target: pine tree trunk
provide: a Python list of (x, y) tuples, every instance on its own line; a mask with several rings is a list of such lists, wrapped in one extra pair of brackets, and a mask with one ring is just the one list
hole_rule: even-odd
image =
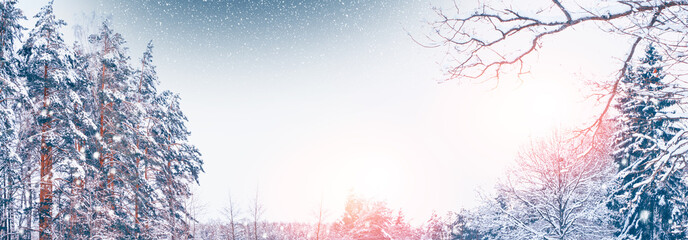
[(2, 198), (3, 202), (2, 207), (2, 218), (2, 222), (0, 226), (0, 235), (5, 236), (6, 236), (11, 232), (10, 221), (10, 208), (9, 204), (12, 202), (10, 198), (8, 193), (9, 189), (8, 184), (9, 186), (9, 180), (7, 174), (3, 174), (3, 181)]
[[(12, 204), (11, 194), (9, 194), (10, 190), (8, 175), (11, 168), (10, 161), (6, 161), (5, 168), (3, 173), (2, 198), (2, 211), (0, 215), (0, 236), (8, 236), (11, 232), (11, 202)], [(0, 56), (4, 58), (4, 54), (5, 40), (4, 42), (6, 20), (4, 17), (4, 11), (2, 15), (3, 15), (2, 26), (0, 32), (0, 38), (2, 41), (2, 45), (0, 48)], [(5, 61), (0, 61), (0, 68), (3, 68)], [(0, 103), (1, 103), (7, 99), (0, 99)], [(3, 91), (0, 89), (0, 93)]]
[[(136, 181), (137, 179), (136, 187), (134, 195), (135, 203), (135, 219), (136, 229), (140, 229), (139, 216), (139, 204), (138, 197), (137, 197), (140, 187), (140, 185), (138, 181), (140, 181), (139, 170), (140, 161), (140, 157), (136, 157)], [(142, 61), (141, 74), (140, 83), (139, 81), (138, 90), (138, 103), (141, 104), (142, 98), (141, 90), (145, 65), (145, 57)], [(137, 139), (136, 148), (139, 149), (140, 145), (140, 141), (137, 135)], [(140, 125), (137, 125), (135, 129), (139, 130)], [(137, 132), (138, 136), (139, 132)]]
[[(52, 202), (52, 163), (51, 146), (47, 146), (46, 135), (50, 129), (50, 121), (46, 120), (42, 125), (41, 130), (40, 163), (40, 189), (39, 196), (40, 200), (39, 205), (39, 239), (44, 240), (48, 240), (52, 239), (50, 234), (52, 216), (51, 212)], [(48, 88), (44, 86), (43, 97), (43, 106), (46, 117), (50, 118), (50, 113), (48, 110)], [(47, 82), (48, 67), (46, 64), (44, 67), (44, 78)]]
[[(138, 156), (136, 159), (136, 180), (137, 182), (135, 188), (134, 196), (135, 212), (134, 216), (136, 233), (136, 237), (139, 238), (139, 233), (141, 232), (139, 218), (139, 203), (138, 194), (140, 186), (139, 182), (138, 182), (140, 178), (139, 173), (139, 166), (140, 160)], [(137, 150), (139, 147), (139, 141), (137, 138)]]
[[(105, 111), (105, 99), (102, 98), (102, 93), (104, 92), (105, 84), (105, 80), (106, 66), (103, 62), (101, 72), (100, 91), (101, 95), (99, 100), (100, 104), (99, 108), (100, 112), (99, 121), (99, 132), (101, 139), (105, 139), (105, 121), (104, 117)], [(101, 143), (99, 150), (99, 159), (100, 167), (105, 169), (104, 160), (105, 162), (105, 151), (104, 153), (105, 147), (104, 149)], [(103, 55), (107, 54), (108, 48), (108, 42), (107, 35), (104, 40), (104, 48)], [(109, 171), (107, 171), (107, 181), (104, 187), (105, 188), (110, 186), (110, 180)]]
[[(31, 239), (33, 229), (32, 225), (33, 221), (32, 215), (33, 216), (34, 207), (32, 203), (34, 198), (34, 187), (30, 186), (32, 185), (31, 183), (28, 187), (28, 197), (27, 199), (25, 195), (25, 214), (27, 219), (26, 223), (26, 227), (24, 233), (24, 239)], [(31, 176), (30, 172), (34, 170), (30, 169), (31, 171), (27, 171), (29, 173), (27, 180), (28, 178), (30, 183)]]

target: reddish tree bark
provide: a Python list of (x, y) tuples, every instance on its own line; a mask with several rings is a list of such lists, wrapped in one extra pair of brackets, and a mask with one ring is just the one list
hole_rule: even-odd
[[(51, 209), (52, 205), (52, 147), (47, 145), (46, 136), (51, 127), (49, 119), (52, 115), (48, 109), (48, 99), (49, 95), (48, 88), (46, 85), (43, 92), (43, 109), (46, 119), (42, 124), (41, 129), (40, 163), (40, 186), (39, 199), (40, 197), (39, 206), (39, 239), (44, 240), (51, 240), (51, 233), (52, 213)], [(44, 78), (47, 82), (48, 76), (48, 65), (44, 64)]]

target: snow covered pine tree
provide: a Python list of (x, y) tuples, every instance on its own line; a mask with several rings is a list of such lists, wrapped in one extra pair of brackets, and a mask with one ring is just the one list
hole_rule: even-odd
[(135, 147), (133, 153), (135, 158), (134, 169), (132, 179), (135, 183), (135, 188), (133, 192), (135, 226), (137, 233), (137, 237), (147, 239), (154, 238), (164, 233), (161, 228), (162, 222), (156, 217), (164, 213), (157, 211), (156, 202), (160, 202), (162, 199), (155, 191), (154, 182), (148, 178), (150, 169), (161, 169), (164, 164), (161, 158), (151, 152), (159, 151), (158, 146), (152, 139), (151, 130), (156, 121), (147, 114), (152, 111), (153, 103), (157, 93), (157, 86), (159, 82), (155, 71), (155, 67), (152, 62), (153, 57), (152, 53), (153, 47), (152, 42), (149, 42), (141, 60), (141, 69), (133, 74), (133, 83), (136, 87), (135, 91), (131, 91), (128, 97), (132, 108), (132, 114), (137, 120), (131, 128), (135, 129), (136, 133), (135, 138)]
[(187, 215), (182, 203), (191, 194), (186, 185), (196, 181), (201, 162), (197, 150), (187, 142), (188, 132), (185, 127), (186, 118), (179, 108), (179, 96), (167, 91), (159, 95), (156, 91), (157, 79), (152, 62), (152, 44), (147, 50), (142, 60), (142, 70), (138, 73), (133, 71), (127, 62), (126, 49), (121, 35), (113, 32), (106, 20), (100, 30), (100, 34), (90, 36), (90, 42), (98, 51), (90, 55), (89, 77), (98, 80), (95, 88), (98, 95), (95, 103), (98, 129), (95, 150), (90, 156), (98, 161), (93, 163), (100, 172), (95, 181), (100, 183), (99, 189), (109, 192), (96, 197), (101, 201), (95, 210), (103, 212), (100, 220), (113, 224), (103, 231), (120, 236), (136, 235), (143, 238), (174, 237), (188, 234), (185, 220)]
[(93, 144), (90, 154), (90, 167), (95, 171), (88, 182), (93, 182), (91, 194), (97, 199), (92, 210), (96, 212), (96, 224), (90, 226), (101, 234), (107, 234), (112, 237), (118, 237), (135, 235), (136, 229), (133, 213), (135, 206), (132, 192), (135, 188), (136, 182), (131, 181), (132, 176), (136, 176), (134, 164), (135, 160), (134, 149), (136, 138), (136, 130), (130, 127), (136, 124), (137, 118), (132, 115), (128, 95), (129, 91), (135, 91), (130, 80), (133, 75), (132, 69), (128, 64), (129, 58), (126, 54), (125, 42), (121, 35), (111, 30), (109, 21), (104, 21), (98, 33), (89, 37), (89, 43), (95, 51), (89, 54), (89, 61), (88, 76), (93, 80), (96, 96), (94, 101), (97, 131), (90, 144)]
[(0, 107), (0, 238), (4, 239), (14, 233), (19, 227), (18, 219), (21, 214), (21, 207), (16, 203), (22, 188), (20, 168), (21, 160), (17, 152), (19, 137), (19, 115), (21, 104), (25, 102), (23, 85), (18, 81), (18, 64), (14, 51), (15, 43), (20, 42), (22, 26), (17, 22), (24, 17), (21, 11), (15, 7), (16, 1), (11, 0), (0, 2)]
[(20, 40), (22, 28), (16, 21), (24, 18), (13, 0), (0, 2), (0, 148), (0, 239), (91, 239), (134, 238), (138, 239), (187, 238), (190, 234), (187, 222), (191, 220), (183, 202), (190, 196), (189, 184), (197, 183), (202, 163), (199, 152), (188, 140), (187, 120), (180, 108), (180, 96), (169, 91), (157, 92), (158, 81), (152, 62), (152, 43), (143, 56), (141, 70), (135, 70), (129, 65), (123, 38), (109, 28), (109, 22), (104, 22), (98, 34), (91, 35), (88, 42), (77, 42), (71, 49), (64, 44), (60, 29), (66, 22), (55, 18), (52, 0), (35, 16), (37, 22), (16, 56), (13, 45)]
[[(145, 198), (138, 198), (140, 206), (149, 206), (158, 212), (148, 212), (149, 217), (157, 217), (158, 224), (154, 226), (160, 233), (175, 236), (183, 236), (188, 233), (188, 220), (190, 216), (185, 206), (185, 202), (191, 195), (189, 184), (197, 183), (198, 175), (202, 169), (202, 163), (198, 149), (187, 140), (190, 134), (185, 125), (187, 119), (180, 107), (180, 96), (170, 91), (156, 92), (157, 80), (152, 62), (152, 44), (150, 44), (142, 60), (143, 64), (141, 79), (135, 82), (141, 86), (137, 87), (143, 97), (142, 103), (145, 103), (146, 115), (145, 119), (146, 123), (146, 145), (144, 150), (145, 158), (143, 169), (146, 183), (151, 185), (149, 189), (143, 188), (138, 189), (139, 196), (147, 197), (149, 202), (144, 202)], [(140, 214), (146, 214), (139, 210)]]
[[(84, 92), (86, 82), (76, 76), (72, 67), (74, 57), (64, 43), (59, 28), (67, 24), (63, 20), (56, 19), (54, 14), (51, 0), (48, 5), (44, 6), (36, 16), (37, 22), (35, 26), (31, 31), (28, 38), (19, 52), (22, 61), (21, 75), (25, 77), (28, 96), (31, 104), (27, 110), (34, 116), (30, 130), (33, 136), (27, 140), (39, 149), (39, 206), (38, 210), (40, 239), (51, 239), (53, 229), (54, 187), (62, 192), (69, 192), (70, 184), (63, 182), (53, 183), (53, 180), (66, 180), (76, 165), (73, 161), (79, 158), (80, 154), (74, 146), (76, 139), (83, 138), (83, 134), (71, 124), (72, 116), (77, 115), (73, 103), (82, 102), (79, 92)], [(53, 177), (54, 172), (58, 175)]]
[(610, 204), (610, 208), (621, 212), (621, 218), (617, 222), (620, 231), (618, 236), (622, 239), (685, 239), (688, 213), (686, 196), (688, 189), (685, 182), (680, 177), (685, 174), (678, 162), (666, 161), (669, 156), (666, 152), (668, 144), (680, 130), (685, 128), (678, 119), (668, 117), (676, 110), (678, 101), (673, 87), (663, 81), (662, 57), (653, 46), (649, 45), (639, 67), (634, 70), (628, 69), (627, 74), (620, 84), (621, 89), (618, 103), (615, 107), (620, 112), (616, 119), (618, 124), (614, 140), (613, 156), (619, 167), (618, 184), (614, 198)]

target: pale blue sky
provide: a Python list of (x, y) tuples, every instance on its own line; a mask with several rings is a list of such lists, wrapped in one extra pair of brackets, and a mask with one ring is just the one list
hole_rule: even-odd
[[(483, 185), (489, 189), (513, 157), (520, 144), (554, 126), (569, 124), (583, 118), (576, 90), (580, 79), (609, 78), (617, 58), (586, 59), (586, 54), (596, 50), (601, 57), (607, 52), (591, 49), (592, 44), (613, 45), (613, 39), (595, 40), (595, 26), (582, 27), (570, 42), (554, 40), (553, 50), (532, 57), (533, 69), (528, 82), (519, 89), (515, 80), (506, 78), (498, 90), (489, 91), (493, 84), (458, 84), (454, 81), (440, 84), (442, 51), (423, 48), (411, 41), (404, 29), (419, 37), (432, 30), (422, 22), (435, 17), (428, 0), (404, 1), (261, 1), (158, 1), (116, 1), (56, 0), (55, 7), (57, 15), (69, 22), (64, 33), (71, 42), (73, 24), (83, 24), (92, 12), (112, 18), (115, 27), (129, 43), (131, 59), (138, 60), (148, 39), (155, 42), (154, 61), (163, 87), (182, 94), (182, 108), (190, 120), (191, 139), (203, 155), (205, 173), (201, 175), (197, 196), (206, 208), (200, 220), (220, 218), (229, 190), (245, 211), (258, 186), (267, 219), (282, 221), (312, 221), (322, 195), (330, 219), (339, 218), (349, 189), (388, 202), (390, 207), (404, 210), (416, 223), (425, 221), (433, 210), (442, 212), (476, 204), (476, 187)], [(33, 0), (20, 3), (28, 16), (33, 16), (44, 1)], [(606, 48), (613, 55), (623, 50)], [(578, 72), (596, 72), (600, 74), (586, 75)], [(441, 5), (447, 2), (436, 0), (432, 4)]]

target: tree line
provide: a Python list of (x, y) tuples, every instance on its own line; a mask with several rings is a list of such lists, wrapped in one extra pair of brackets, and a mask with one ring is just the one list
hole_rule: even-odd
[(256, 197), (246, 211), (241, 211), (231, 197), (224, 211), (224, 220), (217, 219), (194, 226), (194, 237), (198, 239), (257, 240), (261, 239), (274, 240), (336, 240), (363, 239), (390, 240), (449, 239), (460, 232), (464, 232), (466, 222), (465, 211), (458, 214), (450, 212), (445, 215), (439, 215), (435, 213), (426, 221), (418, 226), (412, 225), (402, 210), (393, 210), (387, 206), (386, 202), (368, 198), (352, 192), (348, 195), (343, 214), (331, 222), (325, 220), (325, 212), (321, 205), (315, 214), (316, 220), (309, 222), (275, 222), (262, 219), (264, 209)]
[(180, 108), (180, 97), (171, 91), (158, 91), (159, 82), (153, 63), (153, 46), (150, 42), (139, 61), (131, 61), (123, 37), (111, 29), (111, 23), (105, 20), (98, 31), (88, 37), (88, 41), (77, 41), (70, 47), (64, 42), (61, 28), (67, 24), (54, 15), (52, 0), (34, 16), (37, 24), (27, 32), (20, 22), (26, 19), (15, 0), (7, 0), (0, 3), (0, 233), (0, 239), (108, 239), (117, 238), (138, 239), (183, 238), (190, 236), (189, 224), (192, 220), (184, 203), (190, 195), (189, 185), (196, 182), (203, 167), (199, 152), (188, 140), (187, 120)]

